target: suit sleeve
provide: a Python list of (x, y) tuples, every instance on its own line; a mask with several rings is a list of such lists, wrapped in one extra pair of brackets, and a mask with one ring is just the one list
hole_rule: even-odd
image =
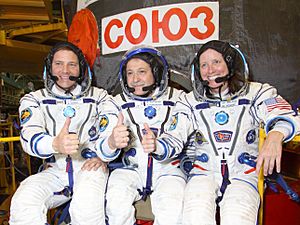
[(119, 155), (121, 151), (121, 149), (110, 149), (108, 145), (108, 138), (111, 134), (113, 129), (116, 125), (118, 120), (119, 109), (117, 105), (112, 97), (109, 97), (102, 105), (101, 113), (99, 115), (99, 137), (97, 141), (96, 142), (96, 152), (97, 154), (103, 161), (108, 162), (115, 160)]
[(19, 114), (21, 125), (21, 129), (20, 140), (24, 151), (30, 155), (41, 158), (48, 158), (52, 156), (55, 152), (52, 147), (53, 137), (49, 135), (45, 127), (46, 122), (38, 100), (33, 93), (25, 95), (20, 101)]
[(163, 161), (167, 159), (176, 157), (180, 153), (181, 153), (184, 147), (188, 140), (189, 136), (193, 133), (194, 129), (194, 119), (191, 107), (186, 99), (186, 95), (181, 98), (181, 100), (177, 102), (172, 114), (172, 121), (167, 131), (162, 134), (157, 140), (157, 152), (161, 155), (160, 160)]
[(291, 105), (282, 97), (278, 94), (275, 88), (267, 84), (263, 84), (260, 89), (257, 93), (254, 103), (255, 113), (259, 121), (262, 121), (264, 125), (266, 133), (273, 131), (278, 131), (284, 134), (284, 142), (290, 141), (299, 131), (300, 125), (300, 121), (299, 117), (292, 109)]

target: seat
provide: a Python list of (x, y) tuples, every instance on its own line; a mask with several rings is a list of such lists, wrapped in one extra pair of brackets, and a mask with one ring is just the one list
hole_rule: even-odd
[[(261, 202), (260, 203), (260, 207), (258, 215), (258, 225), (263, 225), (264, 219), (263, 221), (264, 214), (263, 216), (264, 200), (265, 181), (265, 178), (263, 174), (263, 170), (261, 168), (258, 178), (258, 188)], [(261, 126), (260, 125), (259, 132), (259, 151), (261, 151), (263, 144), (266, 138), (266, 135), (263, 127)], [(296, 143), (298, 146), (300, 143), (300, 135), (296, 135), (289, 143)]]
[[(261, 169), (259, 174), (258, 177), (258, 187), (260, 198), (260, 206), (258, 216), (258, 225), (263, 225), (263, 203), (264, 197), (263, 199), (264, 191), (264, 179), (263, 170)], [(263, 144), (266, 138), (266, 135), (264, 130), (262, 126), (262, 124), (259, 129), (259, 151), (261, 151)]]
[(154, 218), (154, 216), (152, 212), (151, 205), (150, 197), (148, 196), (146, 200), (147, 201), (140, 200), (138, 201), (134, 204), (136, 211), (135, 215), (136, 219), (136, 223), (137, 225), (142, 224), (148, 225), (153, 224)]

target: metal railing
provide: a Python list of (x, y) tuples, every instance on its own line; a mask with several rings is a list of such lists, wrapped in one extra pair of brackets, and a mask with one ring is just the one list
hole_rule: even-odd
[[(8, 122), (4, 123), (0, 123), (0, 143), (8, 143), (8, 152), (4, 151), (2, 152), (3, 160), (3, 165), (0, 165), (0, 169), (5, 170), (10, 170), (11, 176), (11, 187), (8, 183), (7, 185), (7, 191), (5, 191), (9, 194), (13, 193), (16, 189), (16, 173), (15, 175), (16, 170), (15, 165), (14, 142), (16, 142), (20, 141), (20, 136), (13, 136), (13, 123), (11, 122)], [(26, 159), (27, 163), (28, 173), (31, 174), (31, 169), (30, 156), (26, 154)], [(5, 166), (5, 157), (9, 162), (9, 166)], [(5, 134), (5, 137), (2, 136)]]

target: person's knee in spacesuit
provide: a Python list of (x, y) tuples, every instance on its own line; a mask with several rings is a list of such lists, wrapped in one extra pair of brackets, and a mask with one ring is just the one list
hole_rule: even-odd
[(169, 73), (168, 64), (164, 56), (155, 48), (144, 46), (139, 46), (130, 50), (124, 55), (120, 64), (119, 77), (122, 89), (122, 93), (114, 97), (111, 102), (107, 101), (105, 109), (102, 113), (102, 125), (100, 129), (100, 138), (97, 142), (96, 147), (98, 156), (104, 161), (111, 162), (107, 165), (112, 169), (108, 181), (106, 196), (106, 214), (110, 225), (118, 224), (131, 225), (135, 223), (134, 210), (133, 204), (140, 199), (145, 200), (149, 195), (151, 200), (152, 209), (155, 219), (154, 224), (171, 224), (176, 225), (181, 223), (183, 192), (185, 185), (185, 177), (178, 167), (176, 163), (172, 164), (172, 159), (169, 159), (170, 155), (162, 155), (148, 151), (142, 144), (143, 137), (149, 135), (159, 135), (167, 126), (170, 114), (175, 103), (182, 92), (176, 89), (168, 87), (168, 79)]
[[(53, 47), (46, 58), (43, 77), (45, 88), (27, 94), (20, 100), (21, 142), (24, 151), (31, 155), (48, 161), (48, 168), (25, 179), (17, 190), (12, 199), (10, 211), (10, 224), (18, 225), (35, 224), (47, 224), (47, 209), (55, 208), (71, 199), (70, 210), (72, 224), (104, 224), (104, 191), (106, 180), (106, 174), (100, 167), (105, 165), (99, 160), (93, 159), (94, 164), (93, 168), (82, 166), (85, 160), (80, 153), (84, 150), (94, 148), (98, 127), (97, 114), (101, 109), (101, 105), (108, 93), (104, 90), (91, 86), (92, 74), (83, 54), (79, 48), (68, 42), (61, 42)], [(87, 196), (85, 188), (90, 189)]]

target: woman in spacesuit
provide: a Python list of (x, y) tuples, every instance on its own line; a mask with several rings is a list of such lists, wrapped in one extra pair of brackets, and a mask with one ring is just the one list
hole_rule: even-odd
[[(192, 73), (193, 91), (179, 100), (173, 112), (173, 122), (169, 128), (157, 141), (152, 142), (152, 147), (155, 151), (164, 152), (180, 152), (188, 141), (193, 144), (194, 150), (186, 153), (192, 161), (192, 165), (189, 175), (189, 179), (185, 191), (183, 217), (183, 225), (215, 225), (216, 205), (220, 206), (221, 225), (255, 225), (260, 201), (257, 187), (258, 171), (262, 168), (265, 175), (273, 173), (274, 167), (279, 173), (282, 148), (282, 143), (291, 140), (299, 130), (299, 117), (295, 115), (289, 103), (284, 100), (277, 92), (275, 88), (269, 85), (248, 81), (248, 66), (244, 56), (239, 48), (226, 42), (214, 40), (206, 43), (200, 48), (192, 65)], [(258, 130), (261, 122), (264, 126), (267, 136), (262, 151), (258, 153)]]

